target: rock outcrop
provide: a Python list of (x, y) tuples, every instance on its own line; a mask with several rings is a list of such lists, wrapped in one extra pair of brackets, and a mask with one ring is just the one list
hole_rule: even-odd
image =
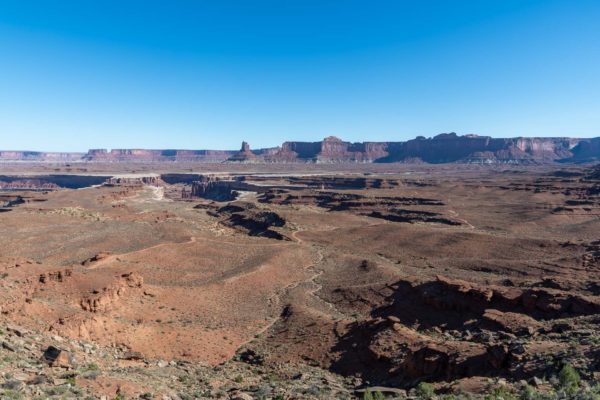
[(133, 273), (129, 273), (127, 274), (123, 274), (110, 285), (100, 290), (96, 290), (91, 294), (81, 299), (80, 305), (83, 310), (95, 313), (101, 312), (105, 312), (111, 309), (116, 302), (125, 294), (128, 288), (141, 288), (143, 284), (143, 279), (139, 274)]
[(596, 161), (600, 160), (600, 138), (592, 138), (594, 139), (584, 140), (580, 141), (572, 150), (573, 155), (569, 161), (579, 162), (583, 162)]
[(343, 162), (372, 162), (388, 155), (387, 150), (390, 144), (385, 142), (378, 143), (374, 142), (354, 143), (346, 142), (334, 136), (330, 136), (319, 142), (284, 142), (279, 151), (269, 150), (269, 154), (264, 155), (265, 160), (274, 162), (307, 161), (328, 163)]
[(108, 179), (105, 183), (105, 185), (116, 186), (142, 186), (147, 185), (156, 186), (160, 186), (162, 183), (160, 176), (156, 175), (140, 176), (133, 175), (129, 176), (116, 176)]
[(218, 163), (224, 161), (236, 153), (234, 151), (214, 150), (159, 150), (137, 149), (113, 149), (109, 151), (105, 149), (92, 149), (80, 159), (83, 161), (102, 162), (177, 162), (207, 162)]
[(231, 156), (227, 161), (232, 162), (236, 162), (247, 163), (252, 162), (257, 160), (257, 156), (251, 151), (248, 142), (242, 142), (241, 150), (237, 153)]
[(65, 162), (81, 160), (85, 153), (57, 152), (48, 152), (26, 151), (0, 151), (0, 161), (17, 161), (50, 162)]
[(230, 227), (247, 234), (250, 236), (255, 236), (281, 240), (289, 240), (289, 238), (273, 228), (281, 228), (287, 223), (281, 216), (274, 212), (267, 209), (257, 208), (253, 203), (239, 202), (235, 202), (219, 208), (214, 211), (209, 211), (209, 215), (219, 218), (222, 225)]
[(403, 161), (417, 159), (430, 163), (466, 162), (471, 163), (537, 163), (550, 162), (569, 158), (573, 156), (571, 149), (579, 143), (579, 139), (563, 138), (493, 138), (485, 136), (471, 135), (458, 136), (454, 133), (436, 135), (432, 138), (419, 137), (401, 144), (386, 157), (377, 161), (382, 162)]
[(50, 366), (69, 369), (73, 367), (74, 363), (74, 359), (72, 355), (68, 351), (60, 349), (54, 346), (49, 346), (44, 352), (42, 357)]
[(404, 162), (449, 163), (453, 162), (474, 163), (545, 163), (558, 161), (571, 162), (582, 162), (600, 159), (600, 138), (584, 139), (561, 137), (529, 137), (493, 138), (488, 136), (468, 135), (459, 136), (455, 133), (444, 133), (431, 138), (419, 137), (408, 141), (382, 142), (346, 142), (332, 135), (319, 142), (288, 141), (277, 147), (251, 150), (247, 142), (243, 142), (241, 151), (219, 150), (185, 150), (113, 149), (109, 151), (105, 149), (92, 149), (85, 153), (53, 153), (0, 151), (0, 161), (70, 161), (116, 163), (121, 162), (190, 162), (197, 163), (252, 162), (282, 163), (295, 162), (336, 163)]
[(600, 149), (596, 149), (593, 140), (566, 138), (492, 138), (487, 136), (469, 135), (459, 136), (454, 133), (444, 133), (431, 138), (420, 137), (404, 142), (373, 142), (351, 143), (332, 136), (320, 142), (285, 142), (279, 150), (270, 149), (265, 153), (258, 151), (258, 155), (268, 162), (288, 162), (299, 161), (323, 163), (356, 162), (416, 162), (439, 163), (459, 162), (474, 163), (544, 163), (562, 160), (569, 161), (575, 157), (600, 157)]
[(373, 142), (351, 143), (332, 136), (320, 142), (285, 142), (280, 149), (269, 149), (265, 152), (257, 151), (256, 154), (267, 162), (292, 162), (297, 161), (324, 163), (355, 162), (404, 162), (449, 163), (454, 162), (477, 163), (545, 163), (559, 161), (578, 161), (591, 160), (600, 158), (600, 139), (550, 138), (539, 137), (535, 138), (492, 138), (487, 136), (469, 135), (460, 136), (455, 133), (444, 133), (431, 138), (420, 137), (404, 142)]
[(234, 188), (235, 180), (211, 175), (201, 175), (197, 181), (192, 182), (190, 192), (186, 192), (182, 193), (182, 197), (189, 198), (197, 197), (220, 201), (225, 201), (234, 200), (236, 197), (236, 193), (234, 193)]
[(7, 191), (21, 190), (36, 191), (48, 191), (57, 190), (61, 188), (61, 187), (54, 183), (45, 181), (38, 179), (20, 179), (22, 180), (6, 181), (0, 181), (0, 190)]

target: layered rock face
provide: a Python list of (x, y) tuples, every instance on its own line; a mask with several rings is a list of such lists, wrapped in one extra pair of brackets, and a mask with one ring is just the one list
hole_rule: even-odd
[(0, 180), (0, 190), (4, 191), (9, 190), (56, 190), (62, 188), (54, 183), (45, 181), (38, 179), (23, 179), (21, 180), (15, 180), (7, 182)]
[(572, 150), (573, 154), (572, 161), (581, 162), (591, 161), (595, 161), (600, 160), (600, 138), (592, 138), (594, 139), (584, 140), (579, 142)]
[(420, 137), (403, 143), (399, 146), (386, 157), (378, 161), (385, 162), (418, 159), (430, 163), (461, 162), (484, 163), (505, 163), (550, 162), (563, 159), (567, 159), (573, 156), (572, 149), (579, 143), (579, 139), (563, 138), (494, 138), (484, 136), (470, 135), (459, 136), (454, 133), (441, 134), (429, 139)]
[(109, 178), (105, 183), (106, 185), (121, 186), (142, 186), (144, 185), (159, 186), (163, 183), (159, 175), (139, 176), (132, 175), (130, 176), (117, 176)]
[(113, 162), (158, 162), (162, 161), (193, 162), (223, 162), (236, 153), (232, 151), (216, 150), (158, 150), (136, 149), (112, 149), (110, 152), (105, 149), (91, 149), (86, 155), (82, 157), (82, 161)]
[(228, 161), (237, 162), (251, 162), (256, 161), (257, 157), (250, 149), (250, 147), (248, 143), (244, 141), (239, 152), (229, 157)]
[(206, 163), (239, 162), (245, 163), (254, 162), (280, 163), (297, 162), (334, 163), (406, 162), (447, 163), (454, 162), (477, 163), (545, 163), (558, 161), (569, 162), (586, 162), (600, 159), (600, 138), (582, 139), (561, 137), (557, 138), (542, 137), (532, 138), (492, 138), (487, 136), (469, 135), (459, 136), (454, 133), (444, 133), (431, 138), (419, 137), (403, 142), (363, 142), (351, 143), (332, 136), (318, 142), (306, 142), (288, 141), (277, 147), (254, 150), (244, 141), (239, 151), (219, 150), (159, 150), (137, 149), (93, 149), (85, 153), (52, 153), (0, 151), (0, 161), (22, 161), (63, 162), (77, 161), (86, 162), (191, 162)]
[(428, 138), (420, 137), (404, 142), (372, 142), (352, 143), (343, 141), (335, 137), (329, 137), (320, 142), (286, 142), (278, 149), (259, 150), (255, 153), (266, 162), (296, 162), (301, 161), (323, 163), (356, 162), (414, 162), (439, 163), (459, 162), (474, 163), (544, 163), (558, 161), (575, 161), (600, 158), (600, 139), (546, 138), (493, 138), (485, 136), (471, 135), (458, 136), (455, 132)]
[(52, 162), (64, 162), (81, 160), (85, 153), (57, 152), (46, 152), (24, 151), (0, 151), (0, 161), (29, 161)]
[(384, 157), (388, 155), (387, 150), (389, 144), (384, 142), (371, 142), (355, 143), (345, 142), (336, 137), (330, 136), (319, 142), (284, 142), (279, 151), (268, 149), (268, 154), (263, 155), (266, 160), (275, 162), (301, 160), (319, 162), (372, 162), (379, 158)]

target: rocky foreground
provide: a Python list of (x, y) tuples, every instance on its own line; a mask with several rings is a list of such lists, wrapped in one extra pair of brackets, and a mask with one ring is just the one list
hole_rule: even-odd
[[(458, 399), (462, 398), (513, 399), (562, 399), (566, 398), (595, 399), (600, 395), (600, 386), (593, 377), (583, 377), (568, 364), (562, 363), (557, 353), (556, 365), (563, 365), (555, 374), (518, 381), (510, 381), (504, 378), (491, 378), (466, 380), (435, 385), (421, 383), (409, 390), (405, 389), (372, 385), (357, 378), (343, 377), (317, 367), (283, 364), (266, 366), (254, 352), (242, 351), (231, 360), (218, 366), (211, 366), (202, 363), (145, 359), (142, 354), (133, 352), (126, 348), (98, 346), (92, 343), (37, 333), (14, 326), (3, 326), (0, 333), (0, 374), (2, 378), (0, 393), (2, 399), (159, 399), (163, 400), (212, 399), (250, 400), (255, 399), (381, 399), (385, 398), (406, 399)], [(589, 332), (588, 340), (600, 340), (595, 332)], [(477, 388), (479, 393), (470, 392), (471, 388)]]

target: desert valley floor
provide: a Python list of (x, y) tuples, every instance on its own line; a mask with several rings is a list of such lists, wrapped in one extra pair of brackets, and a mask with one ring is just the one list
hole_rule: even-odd
[[(2, 169), (14, 184), (0, 194), (0, 381), (4, 398), (221, 398), (242, 399), (361, 398), (366, 387), (390, 397), (427, 396), (429, 388), (439, 394), (486, 393), (503, 387), (516, 392), (524, 385), (541, 392), (556, 390), (554, 381), (565, 364), (574, 367), (586, 383), (600, 378), (600, 169), (586, 166), (355, 165), (344, 170), (339, 166), (280, 166), (278, 173), (268, 173), (269, 166), (218, 165), (177, 170), (153, 165), (121, 167), (97, 165), (85, 171), (74, 168), (11, 164)], [(70, 175), (79, 187), (65, 188)]]

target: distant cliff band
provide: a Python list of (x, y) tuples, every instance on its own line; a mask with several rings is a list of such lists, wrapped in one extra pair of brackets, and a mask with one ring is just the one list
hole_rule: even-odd
[(135, 149), (93, 149), (85, 153), (55, 153), (24, 151), (0, 151), (0, 161), (77, 162), (190, 162), (217, 163), (225, 162), (248, 163), (292, 163), (296, 162), (341, 163), (347, 162), (358, 163), (386, 163), (393, 162), (416, 163), (522, 163), (577, 162), (595, 161), (600, 160), (600, 137), (588, 139), (536, 137), (500, 138), (472, 135), (457, 136), (454, 132), (429, 138), (419, 137), (403, 142), (369, 142), (353, 143), (344, 141), (335, 137), (330, 137), (318, 142), (286, 142), (277, 147), (252, 150), (245, 141), (239, 151), (217, 150), (157, 150)]

